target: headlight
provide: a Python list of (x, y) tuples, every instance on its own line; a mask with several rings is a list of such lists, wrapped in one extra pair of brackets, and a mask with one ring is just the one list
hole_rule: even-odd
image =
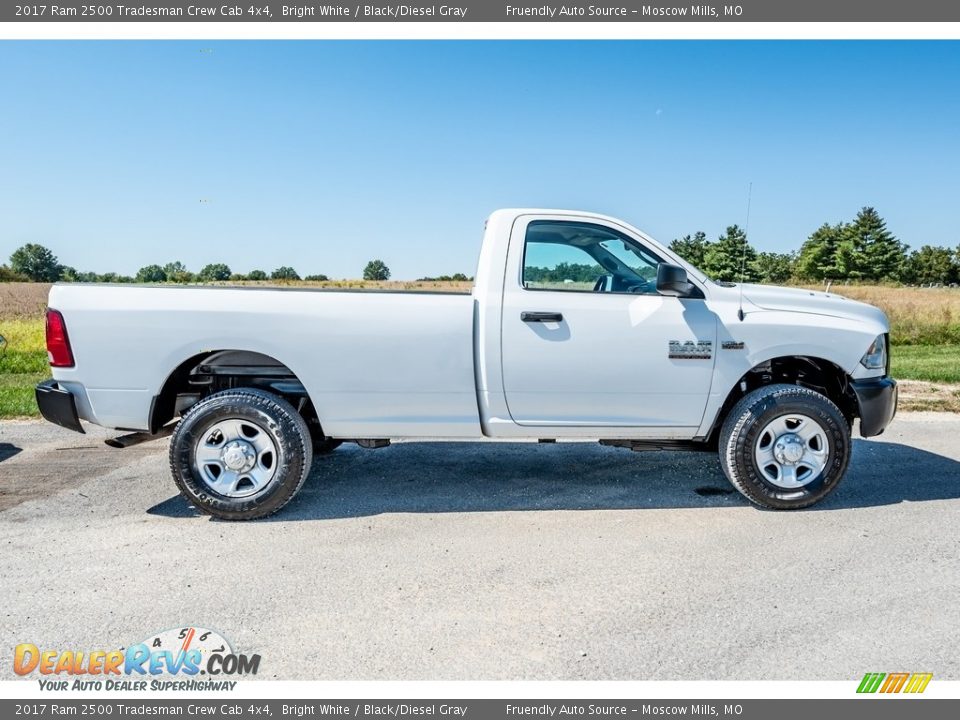
[(886, 342), (884, 334), (877, 336), (859, 362), (867, 369), (886, 369)]

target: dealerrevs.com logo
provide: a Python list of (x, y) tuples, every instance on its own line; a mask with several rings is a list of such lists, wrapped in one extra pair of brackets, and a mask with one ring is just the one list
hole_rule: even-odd
[(115, 650), (45, 649), (31, 643), (19, 643), (14, 650), (14, 672), (22, 677), (37, 674), (41, 690), (232, 690), (236, 683), (234, 677), (257, 674), (261, 656), (236, 653), (225, 638), (215, 631), (197, 627), (173, 628), (153, 635), (141, 642)]

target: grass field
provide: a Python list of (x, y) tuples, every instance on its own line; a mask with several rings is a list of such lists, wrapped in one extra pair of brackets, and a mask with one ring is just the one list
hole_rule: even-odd
[[(832, 292), (876, 305), (886, 312), (891, 321), (892, 357), (892, 374), (899, 379), (913, 381), (902, 386), (901, 409), (948, 410), (960, 413), (960, 290), (879, 287), (875, 286), (836, 286)], [(43, 316), (49, 285), (28, 283), (0, 283), (0, 332), (7, 340), (7, 347), (0, 355), (0, 418), (37, 416), (32, 387), (49, 375), (44, 340)], [(343, 280), (339, 281), (288, 283), (293, 286), (350, 289), (444, 290), (453, 291), (469, 290), (471, 284), (458, 282), (373, 282)], [(251, 285), (267, 285), (271, 283), (240, 283)]]
[(948, 383), (960, 383), (960, 345), (941, 345), (937, 346), (897, 346), (891, 349), (891, 374), (898, 378)]
[(887, 314), (891, 324), (891, 341), (893, 345), (960, 345), (960, 288), (921, 288), (870, 286), (847, 286), (839, 285), (831, 287), (831, 292), (877, 306)]
[(27, 318), (20, 317), (11, 319), (0, 319), (0, 333), (7, 339), (7, 346), (0, 356), (0, 417), (10, 417), (33, 416), (38, 413), (34, 398), (33, 388), (36, 383), (49, 376), (45, 347), (43, 319), (35, 317)]

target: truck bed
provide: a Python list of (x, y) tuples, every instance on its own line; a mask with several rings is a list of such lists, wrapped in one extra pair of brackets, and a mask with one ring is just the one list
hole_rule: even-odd
[[(285, 288), (95, 285), (61, 284), (51, 288), (50, 306), (64, 314), (75, 354), (75, 368), (56, 368), (53, 377), (67, 387), (76, 380), (80, 417), (110, 427), (148, 429), (151, 403), (175, 368), (199, 355), (222, 348), (258, 352), (282, 363), (295, 373), (316, 403), (323, 403), (325, 433), (345, 437), (390, 437), (398, 434), (470, 438), (480, 435), (473, 367), (473, 301), (469, 293)], [(118, 338), (127, 359), (117, 362)]]

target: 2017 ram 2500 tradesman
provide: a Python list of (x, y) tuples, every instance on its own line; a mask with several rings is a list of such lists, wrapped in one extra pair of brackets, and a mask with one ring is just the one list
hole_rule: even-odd
[(37, 388), (38, 405), (46, 419), (82, 432), (81, 420), (112, 428), (160, 434), (173, 428), (169, 462), (182, 493), (202, 511), (227, 519), (252, 519), (280, 510), (303, 485), (315, 453), (330, 452), (345, 440), (376, 448), (393, 438), (454, 439), (588, 439), (631, 448), (718, 449), (723, 470), (733, 485), (751, 501), (767, 508), (803, 508), (825, 497), (843, 477), (851, 454), (851, 423), (858, 417), (862, 436), (879, 435), (896, 413), (897, 388), (889, 374), (888, 320), (879, 309), (840, 297), (799, 289), (717, 283), (642, 232), (613, 218), (580, 212), (548, 210), (500, 210), (488, 219), (473, 290), (470, 294), (326, 291), (293, 289), (55, 285), (50, 292), (46, 337), (54, 377)]

